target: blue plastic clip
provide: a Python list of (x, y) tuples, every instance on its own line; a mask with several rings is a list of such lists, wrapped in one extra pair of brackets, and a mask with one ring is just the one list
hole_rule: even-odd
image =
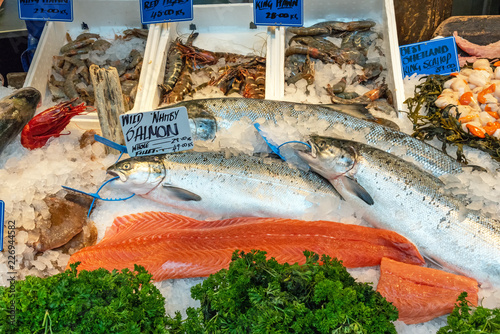
[(121, 158), (124, 153), (128, 153), (127, 148), (126, 146), (116, 143), (104, 137), (95, 134), (94, 137), (95, 140), (107, 146), (117, 150), (120, 152), (121, 152), (116, 162), (118, 162)]
[(89, 209), (87, 217), (88, 218), (93, 207), (96, 199), (99, 199), (105, 201), (122, 201), (127, 200), (133, 197), (136, 194), (132, 194), (131, 196), (124, 198), (103, 198), (98, 194), (101, 189), (107, 184), (112, 181), (116, 180), (120, 176), (116, 176), (106, 181), (98, 188), (97, 192), (93, 193), (89, 193), (76, 189), (65, 186), (62, 186), (62, 188), (73, 191), (93, 197), (93, 200)]
[(277, 146), (270, 142), (263, 134), (259, 123), (254, 123), (254, 126), (267, 144), (275, 154), (276, 154), (282, 159), (286, 162), (286, 158), (280, 153), (280, 149), (283, 145), (291, 143), (298, 143), (306, 145), (311, 150), (311, 146), (307, 143), (300, 141), (290, 141), (280, 144), (282, 145)]

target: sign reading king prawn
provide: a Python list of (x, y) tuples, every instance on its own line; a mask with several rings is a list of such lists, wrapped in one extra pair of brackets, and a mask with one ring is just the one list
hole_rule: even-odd
[(278, 26), (303, 26), (303, 0), (254, 0), (253, 4), (254, 10), (254, 21), (255, 25)]
[(186, 107), (173, 108), (158, 110), (147, 112), (124, 114), (120, 116), (120, 121), (127, 148), (128, 153), (130, 157), (169, 153), (191, 149), (193, 148), (190, 125)]
[(418, 74), (432, 74), (447, 75), (454, 72), (459, 72), (460, 70), (456, 45), (454, 37), (446, 37), (424, 42), (400, 46), (400, 52), (403, 76), (403, 77), (410, 76), (415, 73)]
[(58, 21), (64, 21), (69, 22), (73, 21), (73, 0), (18, 0), (18, 12), (20, 20)]

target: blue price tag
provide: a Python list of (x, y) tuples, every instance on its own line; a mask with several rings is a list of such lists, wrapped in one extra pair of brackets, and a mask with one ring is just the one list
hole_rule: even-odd
[(254, 22), (256, 25), (277, 26), (303, 26), (303, 0), (254, 0)]
[(4, 219), (5, 205), (4, 201), (0, 200), (0, 251), (3, 251), (4, 229)]
[(142, 24), (147, 24), (180, 21), (186, 21), (193, 20), (193, 0), (157, 0), (149, 1), (141, 0), (140, 4), (141, 18)]
[(400, 46), (400, 52), (403, 76), (410, 76), (415, 73), (418, 74), (432, 74), (447, 75), (454, 72), (459, 72), (460, 70), (456, 45), (454, 36), (430, 41)]
[(73, 0), (18, 0), (19, 9), (18, 7), (19, 17), (22, 20), (54, 21), (62, 21), (73, 22)]

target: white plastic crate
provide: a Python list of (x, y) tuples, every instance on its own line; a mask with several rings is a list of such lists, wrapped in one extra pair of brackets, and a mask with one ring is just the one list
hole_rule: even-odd
[[(59, 54), (59, 50), (66, 42), (66, 33), (70, 34), (73, 38), (82, 33), (82, 23), (88, 24), (89, 32), (100, 34), (102, 38), (110, 40), (127, 29), (142, 27), (140, 16), (140, 6), (138, 1), (134, 0), (74, 0), (74, 22), (47, 22), (41, 37), (24, 85), (36, 88), (41, 92), (43, 101), (50, 99), (51, 95), (47, 83), (50, 76), (54, 56)], [(148, 79), (148, 73), (156, 56), (154, 48), (158, 43), (161, 30), (160, 25), (151, 25), (149, 29), (148, 41), (145, 51), (134, 108), (140, 103), (144, 89), (151, 83)], [(91, 114), (73, 117), (73, 122), (86, 129), (99, 129), (99, 124), (96, 112)]]

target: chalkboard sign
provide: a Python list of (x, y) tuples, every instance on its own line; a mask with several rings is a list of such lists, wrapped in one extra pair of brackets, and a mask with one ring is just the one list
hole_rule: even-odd
[(254, 0), (253, 4), (254, 10), (254, 22), (256, 25), (277, 26), (303, 26), (303, 0)]
[(410, 76), (415, 73), (418, 74), (434, 74), (447, 75), (451, 73), (460, 71), (456, 45), (454, 37), (446, 37), (424, 42), (400, 46), (400, 52), (403, 76)]
[(180, 107), (147, 112), (124, 114), (119, 117), (129, 156), (143, 156), (157, 154), (169, 153), (186, 150), (193, 148), (193, 144), (187, 110), (185, 107)]
[(19, 18), (22, 20), (53, 21), (64, 21), (69, 22), (73, 21), (73, 0), (18, 0), (18, 8)]
[(147, 24), (180, 21), (188, 21), (193, 19), (193, 4), (192, 0), (155, 0), (149, 1), (141, 0), (140, 2), (141, 20), (143, 24)]

